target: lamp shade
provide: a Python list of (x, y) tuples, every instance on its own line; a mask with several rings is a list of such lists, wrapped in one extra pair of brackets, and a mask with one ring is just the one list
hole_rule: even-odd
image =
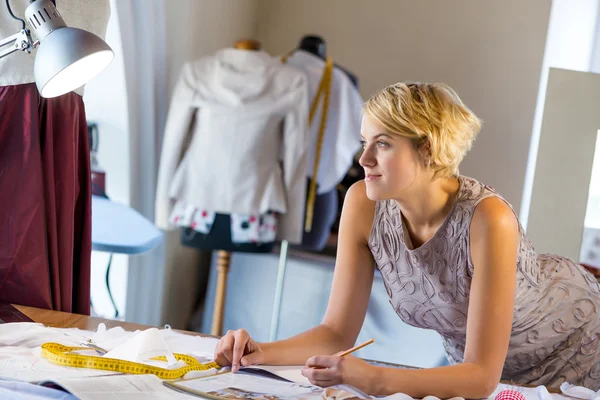
[(67, 26), (59, 12), (51, 0), (34, 0), (25, 11), (25, 17), (40, 42), (34, 62), (34, 73), (36, 84), (41, 96), (48, 98), (56, 97), (81, 87), (107, 67), (114, 57), (114, 53), (104, 40), (90, 32), (80, 29)]
[(87, 31), (76, 28), (63, 27), (50, 33), (42, 40), (37, 52), (34, 64), (34, 72), (36, 84), (42, 97), (50, 98), (56, 97), (81, 87), (105, 69), (113, 59), (114, 54), (110, 47), (99, 37)]

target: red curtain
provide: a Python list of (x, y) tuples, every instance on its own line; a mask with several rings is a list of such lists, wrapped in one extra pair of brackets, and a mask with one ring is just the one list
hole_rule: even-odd
[(0, 301), (75, 313), (90, 314), (91, 215), (90, 163), (84, 103), (81, 96), (71, 93), (52, 99), (40, 98), (35, 83), (0, 87)]

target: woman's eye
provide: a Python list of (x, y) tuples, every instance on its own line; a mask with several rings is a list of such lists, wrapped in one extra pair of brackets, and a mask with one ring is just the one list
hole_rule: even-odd
[(388, 145), (387, 143), (382, 141), (378, 141), (377, 144), (380, 147), (387, 147)]
[(366, 141), (362, 141), (361, 139), (360, 144), (362, 149), (365, 149), (366, 145)]

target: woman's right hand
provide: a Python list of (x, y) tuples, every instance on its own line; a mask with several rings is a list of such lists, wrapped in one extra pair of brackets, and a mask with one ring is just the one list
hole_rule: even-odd
[(244, 329), (240, 329), (235, 331), (229, 330), (219, 341), (216, 346), (214, 357), (216, 362), (222, 367), (231, 365), (233, 372), (237, 372), (240, 366), (245, 366), (262, 363), (264, 359), (264, 353), (260, 346), (254, 341)]

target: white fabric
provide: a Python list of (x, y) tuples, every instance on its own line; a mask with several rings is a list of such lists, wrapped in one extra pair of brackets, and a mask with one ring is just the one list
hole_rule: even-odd
[[(114, 372), (89, 369), (64, 367), (53, 364), (41, 356), (41, 345), (47, 342), (55, 342), (69, 346), (79, 346), (90, 339), (98, 346), (121, 357), (129, 359), (138, 359), (161, 349), (166, 355), (170, 353), (181, 353), (194, 356), (202, 362), (212, 360), (218, 339), (187, 335), (169, 329), (151, 330), (128, 332), (119, 327), (108, 329), (101, 323), (96, 331), (88, 331), (76, 329), (48, 328), (36, 323), (11, 323), (0, 325), (0, 378), (35, 382), (55, 378), (71, 378), (112, 374)], [(90, 355), (99, 355), (94, 351), (89, 351)], [(172, 368), (177, 365), (171, 365), (164, 368)]]
[[(231, 232), (231, 241), (234, 243), (255, 243), (257, 244), (274, 242), (276, 238), (277, 226), (277, 214), (268, 211), (267, 213), (258, 215), (248, 215), (230, 214)], [(208, 234), (211, 230), (217, 213), (190, 206), (178, 201), (175, 205), (170, 217), (170, 223), (176, 226), (190, 228), (198, 233)]]
[[(164, 135), (156, 199), (156, 224), (163, 229), (175, 228), (168, 221), (176, 199), (190, 205), (220, 213), (249, 215), (262, 214), (270, 210), (282, 213), (277, 238), (294, 243), (301, 243), (306, 194), (308, 96), (307, 79), (303, 72), (291, 66), (284, 65), (264, 52), (229, 48), (220, 50), (215, 54), (184, 65), (172, 97)], [(191, 134), (190, 143), (180, 162), (180, 157), (187, 134)]]
[(593, 390), (589, 389), (579, 386), (575, 386), (567, 382), (563, 382), (560, 387), (561, 391), (566, 395), (571, 397), (586, 400), (600, 400), (600, 390), (594, 392)]
[[(68, 26), (83, 29), (93, 33), (104, 39), (110, 12), (109, 0), (56, 0), (57, 8)], [(16, 85), (34, 82), (34, 62), (36, 49), (30, 54), (22, 51), (18, 51), (0, 59), (0, 86)], [(0, 40), (16, 34), (21, 28), (21, 22), (14, 19), (9, 14), (4, 0), (0, 4)], [(16, 16), (24, 19), (24, 12), (30, 2), (29, 0), (10, 0), (11, 8)], [(82, 96), (83, 87), (74, 91)], [(36, 39), (32, 32), (32, 38)], [(27, 24), (28, 29), (32, 28)]]
[[(527, 400), (561, 400), (566, 399), (574, 393), (582, 395), (582, 391), (567, 392), (563, 389), (564, 383), (561, 387), (565, 395), (550, 393), (544, 386), (540, 386), (531, 388), (500, 383), (494, 391), (487, 399), (494, 400), (499, 393), (506, 390), (514, 391), (521, 394)], [(366, 398), (384, 400), (416, 400), (409, 395), (402, 393), (397, 393), (387, 396), (369, 396), (357, 389), (348, 385), (338, 385), (333, 387), (326, 389), (323, 394), (322, 398), (329, 400), (339, 400), (355, 398), (354, 396), (361, 398)], [(422, 400), (442, 400), (435, 396), (429, 395), (422, 398)], [(573, 396), (585, 400), (594, 400), (594, 397), (581, 397)], [(454, 397), (446, 400), (466, 400), (462, 397)]]
[[(318, 189), (316, 193), (320, 194), (328, 192), (335, 188), (337, 184), (341, 182), (351, 166), (354, 157), (360, 146), (360, 134), (361, 116), (363, 101), (357, 89), (347, 75), (339, 69), (334, 68), (329, 103), (326, 128), (323, 140), (320, 162), (317, 175)], [(314, 99), (325, 67), (325, 61), (318, 57), (302, 50), (297, 50), (288, 58), (286, 63), (301, 69), (307, 73), (309, 88), (309, 100)], [(309, 156), (307, 166), (307, 177), (312, 175), (322, 111), (322, 103), (321, 101), (310, 127), (310, 135)]]
[[(256, 243), (260, 244), (265, 243), (270, 243), (275, 241), (277, 229), (277, 216), (271, 212), (257, 217), (253, 216), (248, 217), (237, 214), (231, 214), (231, 221), (232, 243)], [(247, 223), (249, 228), (245, 229), (242, 228), (242, 223)]]

